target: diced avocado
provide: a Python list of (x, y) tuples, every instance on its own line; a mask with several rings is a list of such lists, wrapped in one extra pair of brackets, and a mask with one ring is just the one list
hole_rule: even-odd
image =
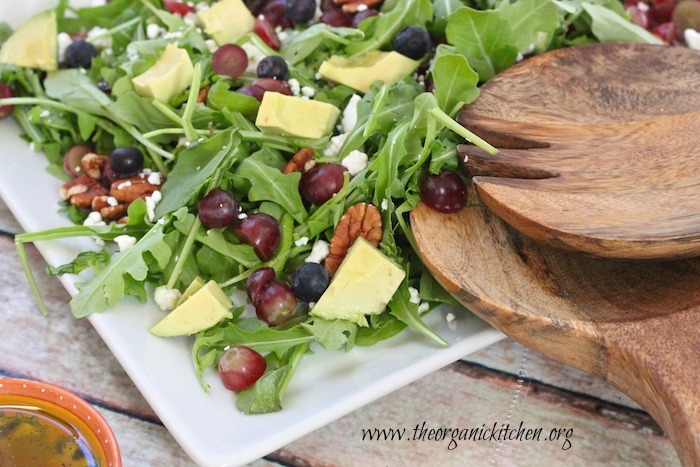
[(372, 51), (356, 59), (338, 56), (332, 56), (321, 64), (319, 71), (321, 77), (350, 87), (363, 93), (368, 92), (373, 81), (378, 80), (388, 83), (393, 83), (412, 73), (417, 69), (421, 62), (407, 57), (394, 51), (387, 52), (381, 51)]
[(308, 138), (320, 138), (331, 134), (340, 113), (339, 109), (331, 104), (323, 102), (304, 99), (275, 92), (265, 92), (258, 113), (255, 124), (261, 131), (270, 133)]
[(255, 18), (242, 0), (221, 0), (208, 9), (199, 12), (197, 15), (204, 27), (205, 32), (211, 36), (218, 45), (221, 45), (233, 43), (245, 34), (253, 30), (255, 22)]
[(173, 97), (186, 89), (190, 84), (194, 74), (194, 67), (186, 50), (179, 48), (173, 44), (169, 44), (156, 63), (142, 74), (131, 80), (137, 93), (144, 97), (150, 97), (165, 103), (169, 102)]
[(233, 316), (229, 310), (232, 304), (230, 299), (215, 281), (209, 281), (150, 329), (151, 333), (157, 336), (166, 337), (190, 335), (211, 327), (223, 320)]
[(345, 319), (366, 327), (368, 323), (365, 315), (382, 313), (405, 277), (405, 271), (388, 258), (362, 237), (358, 237), (350, 249), (333, 278), (329, 286), (310, 311), (310, 315), (326, 319)]
[(178, 306), (182, 304), (196, 292), (202, 288), (205, 284), (204, 280), (197, 276), (190, 284), (186, 289), (178, 300), (175, 306)]
[(51, 9), (38, 14), (24, 21), (3, 44), (0, 50), (0, 62), (30, 68), (34, 68), (47, 71), (52, 71), (58, 68), (57, 24), (55, 10)]

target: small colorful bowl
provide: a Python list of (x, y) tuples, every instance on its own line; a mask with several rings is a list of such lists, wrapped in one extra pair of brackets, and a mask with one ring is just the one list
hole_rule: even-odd
[(83, 399), (66, 390), (44, 382), (10, 378), (0, 378), (0, 465), (3, 465), (3, 456), (14, 456), (14, 461), (23, 460), (17, 457), (24, 456), (24, 465), (60, 465), (65, 462), (69, 465), (79, 461), (83, 465), (98, 467), (121, 467), (122, 463), (117, 441), (111, 429), (101, 414)]

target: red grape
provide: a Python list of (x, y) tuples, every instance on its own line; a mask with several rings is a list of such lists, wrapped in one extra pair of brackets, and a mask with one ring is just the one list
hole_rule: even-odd
[(280, 40), (272, 24), (266, 17), (261, 15), (262, 16), (258, 16), (254, 24), (253, 31), (256, 34), (270, 47), (274, 50), (279, 50), (281, 46)]
[(307, 172), (302, 175), (300, 182), (300, 191), (303, 198), (308, 202), (315, 205), (320, 205), (331, 199), (333, 195), (339, 192), (342, 188), (344, 184), (344, 174), (346, 170), (341, 164), (329, 163), (327, 164), (317, 165)]
[(218, 48), (212, 57), (212, 68), (216, 74), (232, 78), (236, 78), (242, 74), (246, 69), (248, 65), (248, 56), (243, 48), (235, 44), (227, 44)]
[(293, 28), (293, 23), (287, 16), (284, 10), (285, 0), (273, 0), (265, 5), (265, 7), (261, 10), (261, 14), (272, 26), (273, 30), (278, 27), (282, 29)]
[(663, 40), (667, 44), (673, 43), (675, 39), (676, 33), (675, 25), (671, 22), (666, 22), (661, 24), (660, 24), (653, 28), (652, 33)]
[(250, 86), (257, 86), (265, 90), (265, 91), (276, 92), (286, 95), (292, 95), (292, 91), (286, 82), (277, 79), (271, 78), (257, 78)]
[(362, 21), (370, 17), (376, 16), (379, 14), (378, 10), (371, 8), (362, 11), (358, 11), (353, 17), (352, 23), (352, 27), (357, 28)]
[(253, 97), (261, 102), (264, 94), (266, 90), (258, 86), (252, 84), (250, 85), (239, 88), (236, 92), (249, 96)]
[(297, 302), (296, 298), (290, 287), (281, 281), (274, 279), (267, 284), (267, 286), (262, 289), (257, 297), (257, 301), (255, 305), (256, 315), (262, 320), (273, 326), (279, 325), (284, 323), (291, 319), (296, 310)]
[(281, 234), (278, 221), (272, 216), (262, 213), (256, 213), (247, 217), (236, 227), (234, 232), (240, 241), (253, 246), (257, 255), (261, 260), (266, 261), (272, 257), (278, 248)]
[(448, 170), (444, 170), (438, 175), (431, 174), (426, 177), (422, 183), (421, 188), (421, 198), (429, 207), (443, 213), (451, 213), (459, 211), (466, 203), (467, 199), (467, 190), (463, 181), (456, 172)]
[(346, 13), (340, 8), (329, 10), (323, 13), (320, 18), (319, 21), (330, 26), (335, 27), (347, 27), (351, 26), (352, 22), (351, 16)]
[(199, 218), (203, 226), (207, 228), (219, 228), (226, 227), (235, 223), (239, 220), (238, 217), (241, 211), (239, 203), (231, 193), (221, 189), (215, 188), (208, 193), (200, 202), (198, 208), (198, 212)]
[(275, 279), (275, 273), (274, 269), (267, 267), (260, 268), (253, 272), (248, 278), (246, 282), (246, 287), (247, 295), (251, 303), (255, 306), (262, 290), (267, 287), (270, 282)]
[[(15, 96), (13, 91), (11, 87), (6, 85), (0, 85), (0, 98), (11, 98)], [(5, 118), (12, 114), (14, 107), (13, 105), (5, 105), (0, 107), (0, 119)]]
[(245, 346), (235, 346), (227, 349), (222, 356), (218, 365), (218, 371), (221, 381), (227, 389), (234, 391), (238, 391), (251, 386), (263, 375), (266, 369), (266, 361), (262, 355), (255, 351)]
[(85, 145), (75, 145), (68, 150), (63, 157), (63, 162), (64, 170), (69, 174), (73, 176), (79, 176), (82, 170), (81, 163), (82, 157), (88, 153), (93, 152), (92, 148)]
[(647, 13), (636, 6), (630, 6), (625, 9), (630, 16), (630, 22), (639, 26), (645, 29), (647, 29), (649, 25), (649, 21)]
[(195, 13), (195, 8), (179, 1), (175, 0), (163, 0), (164, 7), (171, 13), (177, 15), (185, 17), (189, 13)]
[(654, 28), (663, 23), (671, 21), (672, 14), (676, 5), (676, 0), (663, 0), (661, 1), (654, 1), (647, 14), (650, 21), (650, 27)]

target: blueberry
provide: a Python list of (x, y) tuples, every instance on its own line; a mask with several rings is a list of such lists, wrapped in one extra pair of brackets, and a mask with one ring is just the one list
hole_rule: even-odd
[(285, 0), (284, 10), (288, 18), (290, 19), (295, 23), (307, 23), (314, 18), (316, 10), (316, 0)]
[(259, 78), (272, 78), (280, 80), (285, 80), (288, 73), (288, 66), (285, 60), (281, 57), (272, 55), (264, 58), (259, 63), (257, 67), (257, 74)]
[(428, 52), (431, 44), (431, 40), (429, 34), (425, 29), (415, 26), (409, 26), (400, 31), (395, 37), (393, 41), (393, 47), (395, 51), (412, 59), (417, 60), (425, 56)]
[(293, 274), (290, 282), (291, 288), (297, 298), (302, 301), (309, 302), (316, 302), (327, 288), (329, 284), (329, 277), (325, 267), (317, 263), (308, 262), (301, 265)]
[(138, 148), (130, 146), (115, 149), (111, 154), (109, 160), (110, 168), (117, 174), (121, 176), (129, 176), (134, 175), (143, 169), (144, 157), (142, 152)]
[(98, 55), (98, 52), (94, 45), (84, 40), (75, 40), (65, 49), (65, 63), (68, 68), (78, 68), (80, 67), (88, 69), (91, 65), (92, 59)]

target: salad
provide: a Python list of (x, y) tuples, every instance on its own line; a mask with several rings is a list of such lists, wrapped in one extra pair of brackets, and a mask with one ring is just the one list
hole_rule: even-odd
[[(48, 267), (49, 275), (93, 273), (70, 302), (76, 318), (106, 310), (128, 295), (146, 301), (150, 295), (167, 314), (150, 331), (159, 336), (193, 335), (193, 365), (206, 391), (205, 370), (216, 367), (225, 387), (238, 392), (235, 405), (245, 414), (280, 411), (287, 386), (307, 352), (369, 346), (404, 332), (419, 332), (443, 347), (447, 343), (422, 321), (422, 316), (440, 303), (455, 303), (424, 268), (414, 248), (407, 216), (420, 200), (442, 212), (453, 212), (476, 202), (469, 200), (456, 148), (464, 139), (489, 151), (496, 150), (453, 120), (460, 108), (478, 97), (480, 84), (528, 55), (554, 48), (596, 41), (624, 40), (663, 43), (661, 38), (632, 23), (623, 5), (616, 1), (517, 0), (513, 2), (404, 0), (333, 2), (295, 0), (243, 3), (239, 0), (221, 0), (192, 4), (171, 0), (114, 0), (103, 5), (77, 9), (64, 0), (15, 29), (0, 27), (0, 115), (16, 117), (29, 144), (46, 153), (49, 171), (65, 181), (60, 193), (60, 208), (75, 225), (16, 236), (19, 254), (42, 311), (46, 310), (24, 254), (24, 243), (80, 236), (95, 238), (96, 249), (80, 253), (71, 263)], [(251, 306), (232, 306), (230, 294), (245, 290)]]

